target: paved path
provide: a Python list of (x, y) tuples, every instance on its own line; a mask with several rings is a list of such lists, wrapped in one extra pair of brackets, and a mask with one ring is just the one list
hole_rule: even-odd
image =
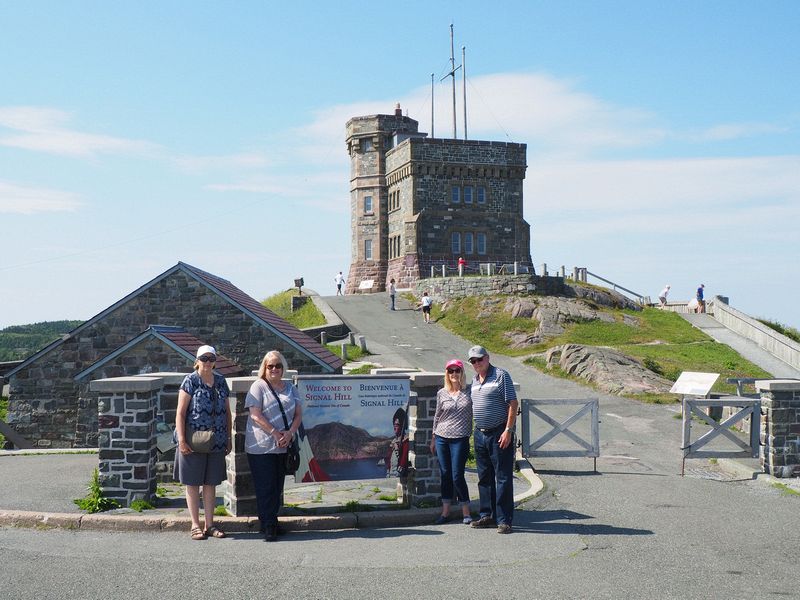
[(698, 314), (688, 313), (681, 316), (713, 339), (732, 348), (743, 357), (771, 374), (776, 378), (800, 378), (800, 372), (791, 366), (760, 347), (754, 342), (742, 336), (727, 328), (711, 316), (707, 314)]
[[(523, 365), (519, 360), (496, 356), (493, 361), (509, 369), (526, 398), (599, 396), (601, 411), (601, 454), (596, 475), (588, 459), (539, 459), (532, 461), (548, 487), (542, 495), (524, 503), (515, 515), (515, 533), (506, 537), (453, 524), (443, 526), (419, 525), (401, 528), (292, 533), (269, 548), (254, 534), (237, 534), (233, 539), (191, 542), (184, 531), (163, 534), (49, 531), (0, 528), (0, 580), (5, 598), (119, 598), (160, 595), (177, 587), (176, 576), (182, 575), (181, 592), (217, 597), (316, 598), (574, 598), (739, 598), (795, 596), (799, 531), (796, 525), (800, 496), (786, 495), (763, 477), (755, 480), (701, 460), (688, 461), (686, 477), (680, 477), (680, 425), (675, 406), (649, 405), (597, 393), (569, 381), (551, 378)], [(464, 356), (469, 345), (436, 325), (425, 325), (416, 311), (386, 311), (387, 296), (332, 298), (331, 305), (367, 340), (377, 362), (439, 370), (448, 357)]]

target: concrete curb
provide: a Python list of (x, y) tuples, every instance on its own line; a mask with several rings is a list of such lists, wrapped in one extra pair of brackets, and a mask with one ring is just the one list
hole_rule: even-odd
[[(190, 529), (191, 521), (188, 516), (160, 516), (146, 513), (130, 515), (66, 513), (56, 513), (0, 509), (0, 527), (126, 532), (184, 532)], [(440, 513), (440, 507), (356, 512), (346, 512), (337, 514), (292, 516), (280, 517), (280, 524), (288, 531), (320, 531), (365, 528), (383, 528), (430, 525)], [(530, 488), (515, 495), (513, 501), (517, 504), (534, 497), (544, 489), (544, 484), (526, 459), (516, 461), (520, 473), (530, 484)], [(220, 517), (215, 519), (227, 533), (258, 533), (258, 517)], [(478, 509), (474, 501), (472, 509)]]

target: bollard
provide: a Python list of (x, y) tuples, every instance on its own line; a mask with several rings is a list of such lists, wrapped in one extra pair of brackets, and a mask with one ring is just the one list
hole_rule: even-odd
[(562, 265), (561, 268), (561, 278), (565, 278), (566, 276), (566, 270), (564, 265)]
[(326, 331), (322, 331), (321, 333), (320, 331), (320, 344), (324, 347), (327, 343), (327, 333)]
[(544, 263), (542, 265), (542, 275), (545, 277), (549, 276), (548, 275), (547, 269), (547, 265), (548, 264)]
[(433, 278), (435, 277), (435, 269), (434, 265), (431, 265), (431, 273), (430, 277)]
[(367, 346), (365, 336), (359, 334), (358, 339), (358, 344), (360, 348), (363, 352), (367, 352)]
[(518, 272), (518, 262), (516, 261), (514, 261), (513, 266), (513, 272), (516, 277), (519, 273)]
[(446, 276), (446, 265), (444, 264), (442, 264), (442, 277), (445, 278)]
[(464, 265), (462, 264), (460, 264), (458, 265), (459, 277), (463, 277), (463, 271)]
[(354, 332), (350, 332), (349, 335), (349, 341), (350, 345), (355, 345), (356, 343), (356, 335)]
[(348, 359), (347, 354), (347, 344), (342, 344), (341, 348), (342, 350), (342, 358), (346, 363)]

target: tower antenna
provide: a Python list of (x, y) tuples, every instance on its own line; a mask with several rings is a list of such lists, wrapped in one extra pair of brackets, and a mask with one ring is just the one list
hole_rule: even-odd
[(431, 73), (431, 138), (435, 138), (434, 129), (434, 109), (435, 105), (434, 90), (434, 73)]
[(461, 68), (460, 64), (457, 68), (455, 65), (453, 36), (453, 23), (450, 24), (451, 52), (450, 62), (451, 64), (451, 71), (443, 77), (442, 76), (441, 81), (448, 77), (452, 77), (452, 93), (453, 115), (453, 138), (457, 140), (456, 93), (456, 86), (455, 75), (457, 70)]
[(467, 114), (466, 91), (466, 73), (465, 50), (465, 46), (462, 46), (462, 76), (463, 98), (464, 129), (464, 140), (468, 140), (467, 127)]

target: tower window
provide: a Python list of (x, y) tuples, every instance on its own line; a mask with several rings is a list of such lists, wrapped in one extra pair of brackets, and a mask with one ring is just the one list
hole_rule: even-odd
[(464, 199), (464, 203), (467, 204), (471, 204), (473, 201), (473, 187), (468, 185), (464, 187), (463, 191)]
[(486, 254), (486, 234), (480, 232), (476, 234), (477, 246), (477, 253), (482, 255)]
[(460, 203), (460, 201), (461, 191), (459, 187), (453, 186), (451, 189), (451, 202), (454, 203)]
[(373, 260), (372, 249), (372, 239), (364, 240), (364, 260)]
[(461, 249), (461, 236), (460, 232), (453, 232), (451, 238), (451, 243), (452, 253), (456, 254), (460, 253)]
[(477, 203), (480, 204), (485, 204), (486, 200), (486, 188), (483, 186), (478, 186), (477, 189)]
[(373, 211), (373, 200), (372, 196), (365, 196), (364, 199), (364, 212), (365, 214), (374, 212)]
[(464, 251), (465, 254), (473, 254), (473, 232), (466, 232), (463, 239)]

